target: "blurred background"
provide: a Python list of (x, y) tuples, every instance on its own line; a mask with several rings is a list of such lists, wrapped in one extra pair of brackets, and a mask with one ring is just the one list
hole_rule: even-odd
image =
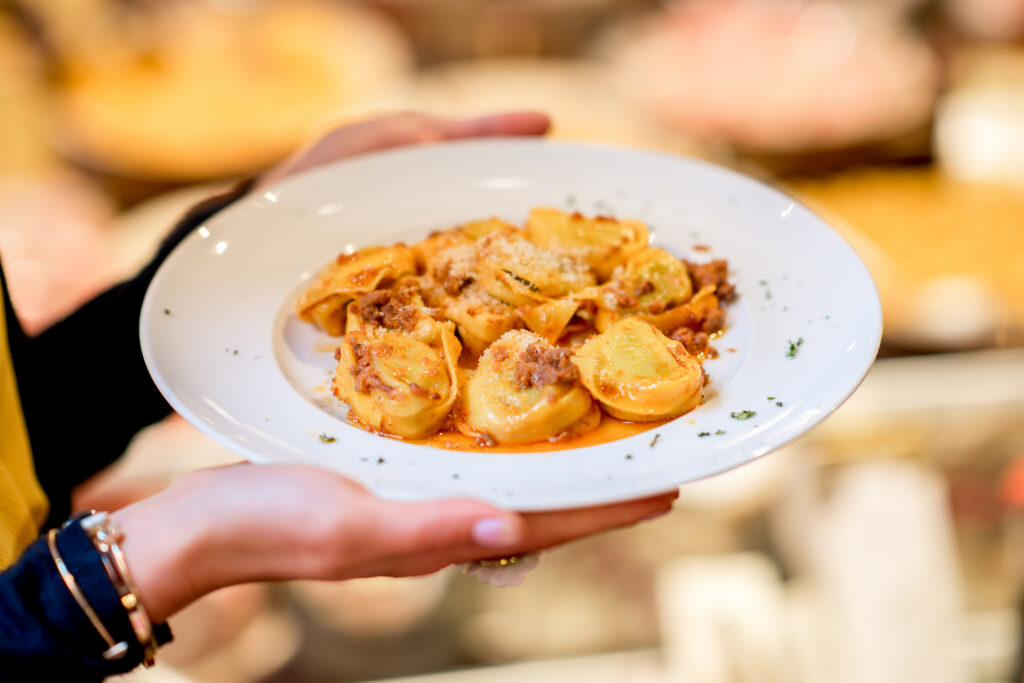
[[(0, 0), (0, 247), (15, 307), (29, 331), (38, 331), (102, 288), (138, 269), (180, 213), (198, 200), (266, 167), (326, 126), (400, 108), (465, 115), (503, 108), (541, 108), (555, 116), (554, 138), (629, 145), (706, 159), (754, 175), (801, 199), (830, 220), (862, 255), (879, 285), (886, 318), (882, 353), (859, 392), (820, 428), (794, 445), (742, 469), (685, 488), (669, 517), (550, 552), (519, 589), (485, 587), (455, 569), (425, 578), (239, 587), (211, 595), (170, 621), (177, 635), (155, 668), (126, 676), (133, 681), (272, 683), (395, 679), (432, 683), (485, 680), (824, 683), (1021, 681), (1024, 586), (1024, 0), (297, 0)], [(176, 417), (140, 433), (121, 462), (77, 491), (77, 504), (111, 508), (159, 489), (187, 470), (237, 459)]]

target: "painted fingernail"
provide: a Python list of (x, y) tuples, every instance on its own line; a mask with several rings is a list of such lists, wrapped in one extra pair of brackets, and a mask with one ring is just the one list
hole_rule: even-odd
[(518, 533), (507, 520), (493, 518), (479, 521), (475, 523), (472, 529), (472, 539), (478, 545), (490, 547), (509, 547), (518, 541)]

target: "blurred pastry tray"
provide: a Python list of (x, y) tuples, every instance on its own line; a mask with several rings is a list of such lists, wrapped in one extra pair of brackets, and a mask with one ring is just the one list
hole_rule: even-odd
[(870, 269), (880, 291), (885, 317), (884, 344), (906, 351), (925, 352), (1019, 346), (1024, 344), (1024, 230), (1024, 190), (1012, 186), (955, 181), (929, 166), (902, 166), (859, 169), (821, 177), (792, 178), (781, 187), (822, 215), (855, 247)]

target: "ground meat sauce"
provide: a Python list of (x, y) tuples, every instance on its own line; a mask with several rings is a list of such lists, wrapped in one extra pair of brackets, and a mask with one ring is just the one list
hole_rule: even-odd
[(360, 297), (357, 301), (357, 307), (362, 321), (374, 323), (388, 329), (409, 331), (415, 328), (420, 312), (413, 302), (414, 291), (410, 288), (401, 288), (394, 290), (378, 290), (370, 292)]
[(534, 386), (541, 387), (562, 382), (572, 383), (579, 379), (579, 373), (576, 367), (570, 360), (573, 351), (558, 347), (544, 347), (539, 344), (535, 343), (527, 347), (517, 360), (514, 372), (514, 381), (516, 388), (521, 390)]
[(636, 297), (629, 294), (621, 288), (616, 287), (612, 291), (617, 306), (621, 308), (633, 308), (637, 306), (638, 302)]
[(464, 288), (470, 284), (473, 280), (470, 276), (463, 274), (453, 274), (449, 268), (443, 279), (442, 285), (445, 292), (452, 296), (457, 296)]
[(716, 295), (721, 301), (730, 302), (735, 298), (735, 286), (728, 282), (728, 269), (727, 260), (719, 259), (707, 263), (699, 264), (688, 261), (683, 261), (693, 282), (693, 288), (695, 292), (708, 285), (714, 285), (716, 289)]
[(693, 355), (703, 355), (707, 357), (717, 357), (717, 352), (709, 343), (712, 337), (725, 327), (726, 311), (722, 304), (735, 299), (735, 286), (728, 281), (728, 266), (726, 260), (715, 260), (701, 265), (684, 260), (685, 265), (693, 283), (693, 289), (697, 291), (706, 286), (711, 285), (715, 286), (715, 293), (720, 303), (718, 308), (702, 319), (689, 314), (677, 328), (669, 332), (669, 337), (683, 344), (687, 351)]
[(703, 355), (711, 357), (717, 356), (717, 352), (709, 345), (710, 339), (710, 335), (705, 332), (698, 332), (686, 327), (680, 327), (670, 333), (670, 338), (680, 342), (691, 355)]
[(354, 385), (357, 392), (369, 394), (374, 391), (379, 391), (391, 397), (399, 390), (383, 382), (373, 367), (371, 351), (367, 344), (357, 343), (351, 346), (355, 359), (355, 364), (350, 370), (354, 377)]
[(429, 391), (414, 382), (409, 384), (410, 392), (415, 396), (421, 398), (429, 398), (434, 400), (438, 400), (442, 397), (438, 393)]

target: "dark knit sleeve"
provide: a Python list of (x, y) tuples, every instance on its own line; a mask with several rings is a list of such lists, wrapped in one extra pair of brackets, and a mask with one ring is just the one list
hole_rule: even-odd
[[(134, 635), (127, 616), (91, 542), (76, 521), (68, 526), (57, 535), (58, 551), (87, 601), (114, 640), (129, 643), (128, 652), (119, 660), (107, 661), (101, 656), (107, 645), (63, 582), (44, 538), (38, 539), (25, 551), (16, 563), (0, 574), (0, 680), (9, 681), (51, 680), (70, 681), (95, 681), (132, 670), (142, 662), (142, 649)], [(171, 635), (166, 625), (158, 625), (153, 629), (159, 644), (170, 641)]]
[(155, 257), (136, 277), (111, 288), (36, 337), (26, 336), (10, 314), (9, 337), (13, 362), (37, 475), (51, 502), (50, 526), (68, 517), (71, 490), (120, 456), (133, 436), (144, 427), (166, 417), (171, 409), (154, 385), (143, 360), (138, 329), (143, 298), (156, 270), (177, 244), (212, 215), (246, 193), (251, 183), (243, 183), (228, 193), (207, 200), (191, 210), (166, 238)]

